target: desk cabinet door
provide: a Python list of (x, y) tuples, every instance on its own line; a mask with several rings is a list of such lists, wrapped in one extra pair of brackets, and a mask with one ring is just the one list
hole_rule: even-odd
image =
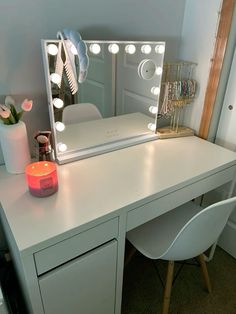
[(41, 276), (39, 280), (43, 303), (46, 314), (96, 314), (110, 314), (114, 313), (115, 295), (116, 268), (117, 248), (117, 242), (114, 240), (97, 248), (80, 257), (73, 260)]

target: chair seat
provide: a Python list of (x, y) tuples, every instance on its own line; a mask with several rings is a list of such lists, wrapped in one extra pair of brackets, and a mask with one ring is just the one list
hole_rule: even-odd
[(178, 207), (173, 210), (162, 215), (153, 220), (146, 223), (132, 230), (127, 233), (127, 239), (132, 243), (135, 248), (148, 258), (155, 259), (161, 258), (169, 247), (179, 232), (186, 223), (194, 216), (204, 208), (198, 205), (193, 202), (189, 202)]

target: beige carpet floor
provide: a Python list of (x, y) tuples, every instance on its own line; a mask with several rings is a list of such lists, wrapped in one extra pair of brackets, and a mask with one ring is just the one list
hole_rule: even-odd
[[(207, 263), (208, 270), (213, 288), (213, 292), (209, 294), (206, 289), (203, 281), (200, 267), (191, 265), (185, 265), (178, 276), (172, 289), (170, 309), (170, 314), (236, 314), (236, 260), (220, 248), (217, 247), (213, 260)], [(161, 313), (163, 288), (154, 266), (151, 261), (137, 252), (126, 267), (124, 273), (123, 293), (122, 310), (122, 314), (156, 314)], [(157, 261), (156, 265), (162, 278), (165, 279), (166, 269), (167, 265), (165, 261)], [(181, 266), (177, 264), (176, 270)]]

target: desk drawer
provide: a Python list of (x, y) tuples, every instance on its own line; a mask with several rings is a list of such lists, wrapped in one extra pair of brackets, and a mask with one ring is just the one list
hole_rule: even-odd
[(118, 235), (118, 218), (115, 218), (108, 221), (90, 229), (70, 238), (56, 244), (40, 251), (34, 254), (35, 262), (38, 276), (66, 262), (83, 254), (108, 241), (117, 237)]
[(114, 314), (116, 288), (117, 250), (117, 240), (112, 240), (105, 244), (98, 247), (79, 257), (74, 259), (70, 262), (64, 264), (39, 277), (39, 283), (45, 314), (94, 314)]
[(189, 201), (194, 198), (206, 193), (232, 180), (235, 172), (235, 166), (233, 166), (224, 170), (193, 183), (179, 189), (159, 198), (152, 201), (129, 212), (127, 216), (127, 231), (128, 231), (138, 226), (159, 216)]

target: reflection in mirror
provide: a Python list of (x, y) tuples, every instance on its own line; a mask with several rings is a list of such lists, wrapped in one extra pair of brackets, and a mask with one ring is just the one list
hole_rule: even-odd
[[(82, 58), (75, 54), (69, 48), (68, 41), (58, 40), (42, 40), (45, 74), (49, 105), (49, 109), (56, 160), (60, 163), (64, 163), (120, 148), (158, 138), (156, 134), (158, 108), (165, 42), (141, 42), (135, 41), (131, 42), (107, 41), (84, 41), (87, 48), (89, 63), (85, 81), (79, 82)], [(67, 46), (64, 50), (65, 42)]]

